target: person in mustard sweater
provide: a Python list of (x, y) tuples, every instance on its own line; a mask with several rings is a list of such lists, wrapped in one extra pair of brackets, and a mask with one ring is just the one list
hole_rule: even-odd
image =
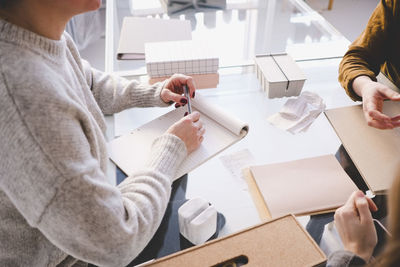
[(400, 87), (400, 1), (396, 0), (381, 0), (371, 16), (365, 29), (359, 37), (353, 42), (344, 56), (339, 68), (339, 81), (353, 100), (358, 101), (362, 100), (364, 113), (368, 125), (380, 129), (390, 129), (400, 126), (400, 116), (390, 117), (382, 113), (383, 101), (387, 99), (396, 101), (400, 101), (400, 94), (392, 90), (386, 86), (378, 82), (376, 78), (380, 71), (398, 87)]
[(0, 0), (0, 267), (33, 266), (85, 266), (91, 263), (100, 266), (125, 266), (135, 258), (148, 243), (158, 228), (165, 212), (171, 192), (171, 184), (179, 166), (187, 155), (199, 147), (203, 139), (204, 129), (198, 112), (194, 112), (178, 121), (154, 141), (146, 166), (131, 173), (118, 187), (109, 184), (106, 174), (108, 161), (104, 114), (112, 114), (131, 107), (166, 106), (175, 102), (182, 106), (188, 101), (182, 94), (183, 85), (189, 85), (191, 98), (195, 96), (195, 87), (191, 78), (183, 75), (175, 75), (163, 82), (152, 85), (142, 84), (96, 70), (86, 61), (82, 59), (72, 39), (64, 30), (69, 19), (77, 14), (96, 9), (100, 6), (100, 0)]
[[(400, 101), (400, 95), (386, 86), (378, 82), (376, 76), (381, 72), (398, 87), (400, 86), (400, 0), (381, 0), (372, 15), (364, 31), (352, 44), (341, 62), (339, 70), (339, 80), (351, 98), (356, 101), (362, 100), (364, 113), (368, 125), (380, 129), (390, 129), (400, 126), (400, 116), (390, 117), (382, 113), (383, 101), (389, 99), (395, 101)], [(388, 213), (389, 231), (392, 235), (385, 245), (383, 252), (375, 260), (372, 255), (377, 244), (377, 234), (371, 213), (377, 210), (377, 206), (360, 191), (354, 192), (345, 205), (335, 211), (335, 224), (344, 246), (344, 250), (336, 251), (329, 256), (327, 266), (331, 267), (348, 266), (376, 266), (389, 267), (400, 266), (400, 256), (399, 252), (400, 246), (400, 176), (395, 179), (390, 191), (388, 203), (389, 209)]]

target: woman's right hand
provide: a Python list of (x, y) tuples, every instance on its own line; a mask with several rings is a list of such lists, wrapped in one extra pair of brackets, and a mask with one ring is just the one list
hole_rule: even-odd
[(373, 221), (371, 211), (377, 211), (377, 208), (374, 202), (370, 199), (366, 197), (362, 191), (354, 191), (345, 205), (336, 210), (334, 217), (336, 227), (341, 238), (345, 249), (357, 255), (362, 258), (367, 262), (369, 262), (377, 242), (377, 235)]
[(194, 111), (193, 113), (188, 115), (184, 117), (180, 120), (172, 125), (166, 132), (172, 134), (179, 138), (185, 143), (188, 153), (189, 154), (195, 150), (199, 147), (204, 138), (203, 136), (205, 132), (205, 128), (200, 120), (200, 113)]

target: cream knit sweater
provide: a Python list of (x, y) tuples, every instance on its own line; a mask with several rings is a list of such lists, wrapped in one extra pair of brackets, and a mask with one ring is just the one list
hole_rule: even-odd
[(145, 246), (159, 226), (169, 198), (172, 178), (187, 152), (184, 143), (173, 135), (163, 135), (154, 142), (151, 156), (146, 167), (132, 174), (117, 188), (108, 184), (105, 175), (108, 158), (106, 148), (104, 114), (110, 114), (132, 107), (161, 106), (166, 105), (160, 98), (161, 85), (148, 86), (97, 71), (81, 58), (71, 38), (65, 33), (59, 41), (49, 40), (0, 19), (0, 266), (70, 266), (77, 263), (76, 259), (102, 266), (123, 266), (130, 262)]

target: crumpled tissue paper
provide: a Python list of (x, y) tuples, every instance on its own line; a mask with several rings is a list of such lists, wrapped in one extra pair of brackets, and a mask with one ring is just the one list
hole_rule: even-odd
[(288, 131), (293, 134), (306, 131), (315, 119), (325, 110), (326, 106), (322, 98), (318, 94), (307, 91), (303, 91), (299, 97), (290, 99), (285, 103), (280, 112), (272, 115), (267, 120), (273, 125), (281, 129)]

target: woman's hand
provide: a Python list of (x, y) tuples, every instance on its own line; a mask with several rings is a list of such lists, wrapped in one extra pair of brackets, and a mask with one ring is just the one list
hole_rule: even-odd
[(181, 139), (185, 144), (188, 152), (188, 154), (192, 152), (197, 149), (200, 145), (204, 138), (203, 136), (205, 132), (205, 128), (200, 120), (200, 113), (194, 112), (184, 117), (180, 120), (172, 125), (167, 131), (167, 133), (173, 134)]
[(392, 129), (400, 126), (400, 115), (393, 117), (392, 118), (382, 113), (383, 105), (383, 100), (389, 99), (395, 101), (400, 101), (400, 94), (392, 90), (388, 87), (384, 85), (377, 82), (372, 81), (369, 77), (365, 76), (358, 76), (353, 82), (353, 89), (358, 95), (362, 97), (363, 101), (363, 107), (364, 115), (368, 125), (380, 129)]
[(370, 199), (366, 197), (362, 191), (354, 191), (345, 205), (336, 210), (334, 217), (336, 227), (344, 245), (345, 249), (357, 255), (362, 258), (367, 262), (369, 262), (377, 242), (377, 235), (373, 221), (371, 211), (377, 211), (377, 208), (374, 202)]
[(184, 92), (183, 86), (186, 85), (188, 86), (191, 98), (194, 98), (195, 94), (195, 86), (192, 77), (181, 74), (175, 74), (166, 80), (160, 96), (162, 100), (166, 103), (168, 103), (172, 101), (176, 103), (175, 107), (184, 106), (187, 102), (186, 97), (182, 96)]

